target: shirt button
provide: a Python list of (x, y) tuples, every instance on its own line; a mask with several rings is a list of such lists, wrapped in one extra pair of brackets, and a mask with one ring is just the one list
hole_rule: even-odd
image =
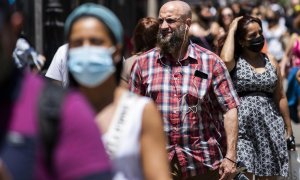
[(173, 113), (177, 113), (178, 112), (174, 110)]
[(178, 95), (174, 94), (174, 98), (175, 97)]

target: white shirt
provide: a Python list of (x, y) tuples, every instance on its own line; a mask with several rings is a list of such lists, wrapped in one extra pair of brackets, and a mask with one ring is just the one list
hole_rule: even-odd
[(149, 103), (150, 99), (146, 97), (140, 97), (130, 92), (127, 92), (122, 95), (121, 99), (108, 130), (102, 137), (103, 142), (112, 162), (113, 166), (115, 172), (113, 180), (140, 180), (144, 179), (143, 174), (143, 168), (141, 162), (141, 157), (140, 140), (142, 125), (142, 118), (144, 109), (146, 104)]
[(56, 52), (48, 69), (46, 75), (46, 77), (59, 81), (61, 81), (63, 86), (64, 87), (68, 86), (69, 82), (68, 77), (67, 58), (68, 44), (63, 44), (65, 45), (60, 46)]

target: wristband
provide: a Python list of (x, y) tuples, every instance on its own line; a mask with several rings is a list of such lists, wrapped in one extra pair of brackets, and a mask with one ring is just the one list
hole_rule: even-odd
[(237, 163), (229, 158), (225, 157), (224, 158), (230, 161), (235, 164), (237, 164)]

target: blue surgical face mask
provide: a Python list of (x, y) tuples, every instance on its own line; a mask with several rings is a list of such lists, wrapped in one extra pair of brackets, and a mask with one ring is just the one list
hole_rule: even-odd
[(80, 84), (87, 87), (95, 87), (101, 84), (115, 72), (115, 67), (112, 58), (112, 53), (114, 52), (114, 48), (107, 48), (92, 46), (83, 46), (85, 47), (72, 48), (69, 50), (69, 54), (68, 67), (75, 80)]

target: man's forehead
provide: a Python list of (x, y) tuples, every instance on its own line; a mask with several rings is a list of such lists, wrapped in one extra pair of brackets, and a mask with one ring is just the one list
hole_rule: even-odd
[(176, 18), (180, 18), (178, 17), (182, 16), (182, 12), (180, 12), (180, 9), (176, 7), (172, 6), (167, 6), (169, 7), (162, 7), (159, 13), (159, 18), (171, 17)]

